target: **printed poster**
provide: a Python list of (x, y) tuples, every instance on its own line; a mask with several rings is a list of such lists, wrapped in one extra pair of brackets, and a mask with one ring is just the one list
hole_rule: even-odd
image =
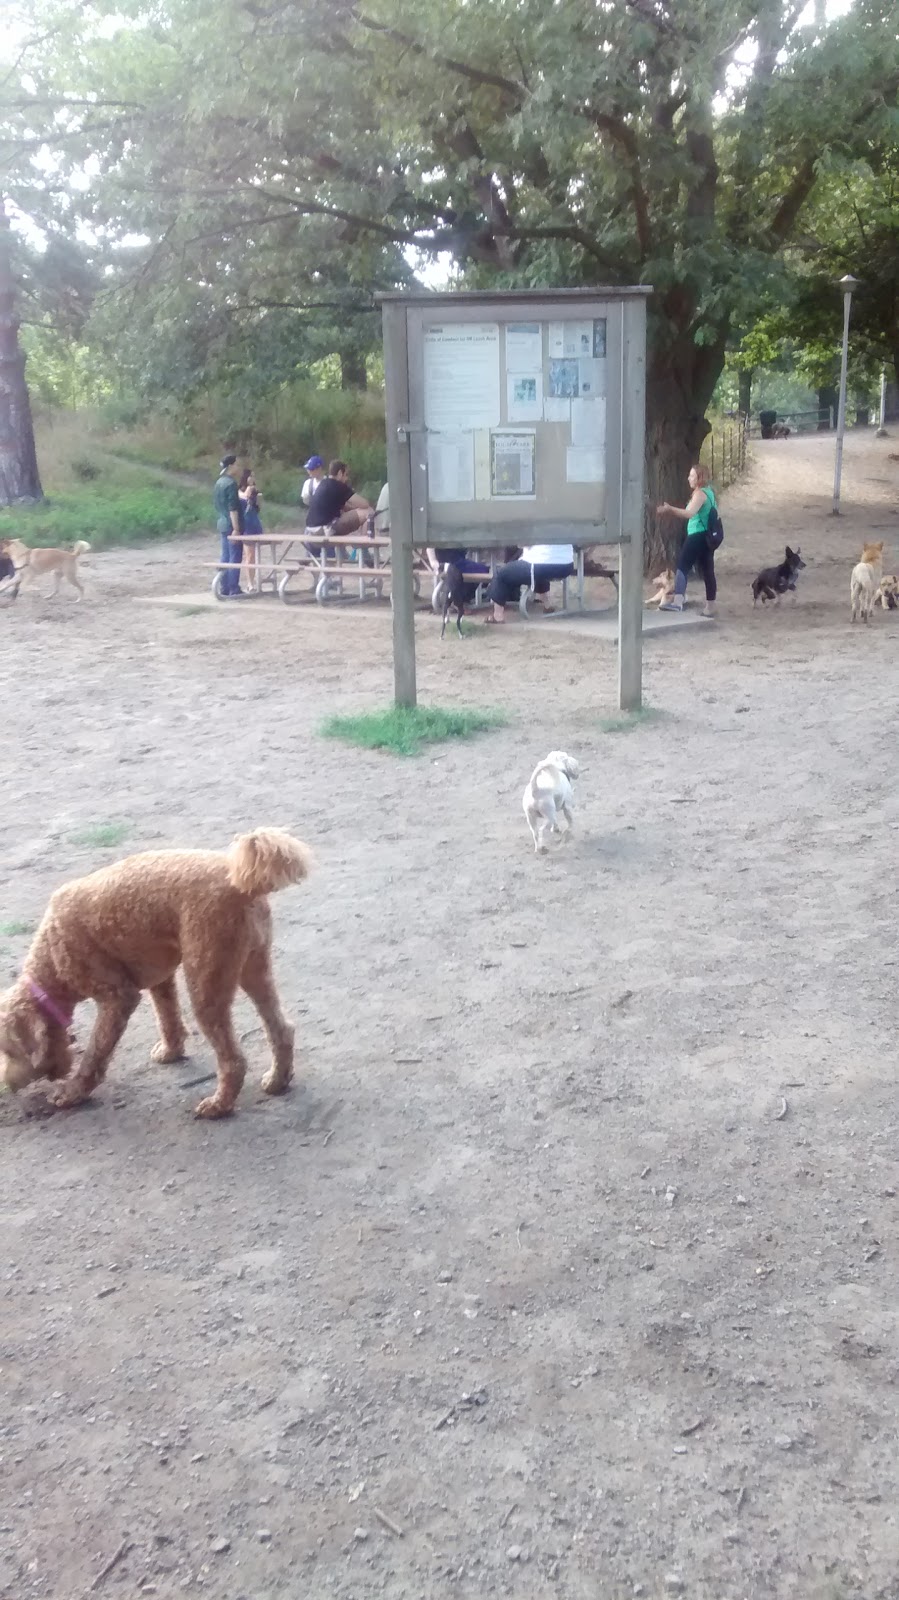
[(577, 359), (567, 359), (551, 358), (549, 362), (549, 393), (551, 397), (570, 400), (579, 396), (579, 364)]
[(607, 362), (601, 359), (593, 358), (582, 358), (578, 360), (579, 378), (580, 397), (591, 397), (605, 395), (606, 391), (606, 382)]
[(535, 498), (535, 470), (536, 430), (507, 430), (491, 433), (491, 490), (493, 498)]
[(542, 324), (538, 323), (509, 323), (505, 329), (505, 354), (507, 374), (542, 372), (543, 356)]
[(607, 318), (594, 319), (593, 326), (593, 345), (592, 354), (594, 358), (604, 358), (607, 354)]
[(544, 421), (569, 425), (571, 413), (571, 403), (569, 399), (548, 395), (544, 401)]
[(501, 419), (501, 397), (498, 323), (433, 325), (425, 328), (423, 346), (424, 384), (424, 420), (427, 428), (438, 433), (450, 433), (465, 429), (496, 427)]
[(431, 503), (466, 501), (474, 499), (475, 487), (473, 434), (467, 430), (450, 433), (427, 433), (428, 497)]
[(507, 375), (507, 400), (506, 413), (508, 422), (533, 422), (543, 419), (543, 387), (542, 370), (538, 369), (528, 374), (511, 373)]
[(571, 445), (578, 447), (605, 447), (606, 421), (606, 403), (604, 398), (596, 399), (579, 399), (571, 401)]
[(553, 322), (549, 324), (549, 358), (564, 359), (587, 357), (592, 358), (594, 354), (594, 321), (579, 321)]

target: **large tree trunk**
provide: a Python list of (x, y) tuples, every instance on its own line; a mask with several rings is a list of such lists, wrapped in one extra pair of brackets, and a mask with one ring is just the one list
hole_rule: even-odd
[(684, 522), (669, 516), (656, 516), (655, 505), (665, 502), (685, 507), (690, 495), (688, 476), (690, 467), (699, 461), (701, 446), (710, 429), (705, 413), (724, 362), (724, 340), (714, 346), (699, 346), (688, 338), (648, 352), (646, 473), (646, 512), (644, 557), (646, 572), (654, 574), (673, 563), (683, 538)]
[(738, 411), (741, 416), (748, 417), (751, 409), (751, 392), (754, 369), (738, 369)]
[(15, 312), (15, 286), (12, 273), (9, 226), (2, 197), (0, 197), (0, 505), (31, 503), (44, 499), (39, 477), (29, 396), (24, 374), (25, 358), (18, 341), (19, 320)]
[(367, 369), (365, 353), (355, 350), (349, 350), (340, 352), (341, 370), (341, 389), (346, 390), (352, 389), (359, 390), (367, 390)]
[[(818, 389), (817, 393), (819, 412), (823, 412), (826, 408), (831, 413), (835, 421), (839, 398), (837, 389), (831, 386), (825, 386)], [(832, 425), (830, 417), (826, 418), (820, 414), (817, 426), (818, 431), (829, 431)]]

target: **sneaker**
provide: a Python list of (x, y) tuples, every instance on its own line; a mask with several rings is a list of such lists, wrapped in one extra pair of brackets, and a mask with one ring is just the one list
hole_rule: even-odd
[(684, 608), (684, 596), (675, 594), (671, 599), (663, 603), (659, 608), (660, 611), (675, 612), (681, 613)]
[(699, 614), (701, 618), (709, 620), (715, 620), (717, 616), (717, 602), (716, 601), (706, 602)]

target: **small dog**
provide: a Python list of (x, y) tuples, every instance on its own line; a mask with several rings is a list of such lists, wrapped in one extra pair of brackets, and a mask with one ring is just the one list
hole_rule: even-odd
[(11, 553), (9, 540), (0, 540), (0, 594), (12, 601), (17, 599), (19, 584), (15, 562)]
[[(547, 834), (558, 835), (565, 841), (570, 837), (573, 827), (573, 794), (570, 780), (579, 777), (579, 766), (576, 759), (563, 752), (553, 751), (535, 768), (523, 795), (523, 808), (534, 842), (536, 853), (543, 853), (547, 850), (546, 840)], [(559, 826), (558, 817), (564, 816), (566, 826), (564, 830)]]
[(896, 609), (899, 604), (899, 576), (893, 575), (885, 575), (881, 580), (875, 600), (875, 606), (878, 600), (884, 610)]
[(659, 573), (652, 581), (656, 586), (656, 592), (648, 599), (643, 602), (646, 607), (655, 606), (660, 606), (671, 598), (674, 593), (675, 581), (675, 571), (669, 568)]
[[(215, 1092), (196, 1106), (197, 1117), (220, 1118), (233, 1111), (247, 1068), (233, 1027), (231, 1009), (238, 986), (244, 990), (260, 1014), (272, 1052), (272, 1066), (261, 1082), (264, 1093), (277, 1094), (287, 1090), (293, 1073), (293, 1028), (282, 1015), (271, 967), (272, 920), (267, 895), (306, 878), (312, 862), (308, 847), (279, 829), (260, 829), (235, 839), (228, 851), (161, 851), (136, 855), (61, 887), (53, 896), (27, 956), (23, 976), (0, 1000), (0, 1077), (13, 1092), (40, 1078), (62, 1081), (52, 1097), (58, 1107), (73, 1107), (86, 1099), (104, 1076), (111, 1057), (145, 988), (150, 993), (161, 1035), (150, 1057), (165, 1064), (183, 1058), (186, 1035), (175, 982), (176, 969), (182, 965), (196, 1020), (216, 1054), (218, 1081)], [(71, 1075), (70, 1025), (75, 1005), (90, 997), (98, 1007), (93, 1031), (77, 1070)]]
[(462, 572), (456, 565), (449, 563), (444, 566), (441, 580), (443, 587), (443, 613), (440, 639), (444, 638), (448, 616), (451, 610), (456, 610), (456, 626), (459, 637), (463, 637), (461, 625), (465, 607), (465, 582)]
[(799, 572), (805, 569), (806, 563), (802, 560), (799, 546), (794, 553), (790, 547), (786, 545), (784, 561), (778, 565), (762, 570), (752, 583), (753, 601), (754, 608), (760, 597), (765, 604), (769, 599), (778, 604), (783, 593), (791, 592), (794, 604), (797, 598), (796, 589)]
[(853, 624), (859, 617), (867, 624), (873, 610), (876, 596), (881, 584), (884, 541), (864, 545), (861, 559), (853, 569), (850, 582), (851, 618)]
[(45, 573), (53, 573), (55, 581), (50, 598), (58, 594), (63, 577), (78, 591), (77, 599), (83, 598), (84, 590), (78, 575), (78, 565), (79, 557), (89, 552), (92, 546), (86, 541), (79, 539), (70, 550), (59, 548), (29, 548), (21, 540), (12, 540), (9, 545), (18, 576), (17, 592), (23, 581), (31, 580)]

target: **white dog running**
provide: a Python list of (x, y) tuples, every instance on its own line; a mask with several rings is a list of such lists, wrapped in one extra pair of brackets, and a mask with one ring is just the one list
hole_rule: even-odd
[[(523, 795), (523, 809), (533, 837), (536, 853), (545, 852), (547, 848), (546, 839), (549, 834), (568, 838), (573, 828), (573, 793), (570, 780), (579, 777), (579, 766), (577, 760), (564, 752), (553, 751), (536, 767)], [(559, 816), (564, 817), (566, 825), (564, 831), (559, 824)]]

